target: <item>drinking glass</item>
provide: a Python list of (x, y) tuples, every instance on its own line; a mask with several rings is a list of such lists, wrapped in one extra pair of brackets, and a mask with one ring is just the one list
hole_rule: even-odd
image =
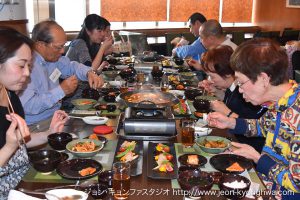
[(192, 147), (194, 145), (195, 137), (195, 123), (194, 119), (182, 119), (181, 126), (182, 124), (181, 132), (182, 144), (186, 147)]
[(113, 182), (114, 198), (117, 199), (128, 199), (130, 190), (130, 163), (121, 162), (117, 162), (113, 164)]
[(169, 84), (168, 77), (164, 76), (166, 77), (163, 77), (161, 83), (160, 82), (161, 91), (166, 92), (168, 92), (169, 88)]
[(145, 76), (144, 72), (140, 71), (138, 72), (137, 73), (137, 82), (139, 83), (143, 83), (145, 80)]
[(121, 81), (120, 91), (121, 93), (125, 93), (128, 92), (128, 85), (127, 81)]
[(152, 70), (154, 72), (159, 71), (159, 66), (157, 65), (153, 65)]

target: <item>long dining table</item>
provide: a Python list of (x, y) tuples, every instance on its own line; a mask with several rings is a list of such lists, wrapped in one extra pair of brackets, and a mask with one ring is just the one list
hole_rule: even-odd
[[(152, 179), (147, 176), (147, 157), (151, 155), (148, 150), (148, 141), (143, 141), (143, 171), (141, 175), (137, 176), (131, 177), (130, 184), (130, 188), (136, 192), (130, 194), (129, 199), (135, 200), (136, 199), (161, 199), (180, 200), (184, 199), (184, 195), (181, 190), (177, 190), (172, 188), (171, 180), (159, 179)], [(79, 138), (84, 138), (88, 136), (92, 133), (95, 126), (86, 124), (80, 119), (70, 119), (65, 126), (64, 132), (72, 133), (76, 134)], [(48, 188), (67, 184), (59, 181), (55, 182), (51, 181), (47, 182), (47, 181), (40, 182), (36, 181), (30, 181), (22, 180), (17, 188), (24, 188), (30, 190), (34, 190), (44, 188)], [(115, 141), (119, 139), (118, 135), (116, 131), (118, 123), (118, 116), (111, 116), (106, 124), (106, 125), (111, 126), (114, 130), (111, 134), (103, 135), (110, 141)], [(215, 135), (230, 138), (235, 140), (234, 135), (229, 134), (227, 130), (222, 130), (214, 128), (212, 131), (211, 135)], [(181, 136), (180, 119), (176, 119), (176, 123), (177, 135), (174, 139), (168, 142), (175, 143), (181, 143)], [(152, 64), (148, 65), (140, 65), (140, 68), (136, 67), (137, 70), (141, 70), (149, 74), (152, 68)], [(224, 197), (216, 195), (212, 196), (204, 196), (200, 199), (227, 199)], [(107, 199), (114, 199), (110, 194), (104, 198)], [(115, 151), (115, 149), (111, 149), (111, 151)], [(89, 199), (93, 199), (91, 196)], [(48, 146), (44, 148), (49, 148)]]
[[(183, 193), (178, 192), (178, 190), (173, 190), (171, 185), (171, 181), (169, 180), (160, 179), (160, 180), (148, 178), (147, 175), (147, 158), (150, 154), (148, 151), (148, 141), (144, 141), (144, 147), (143, 172), (140, 176), (131, 177), (131, 187), (132, 193), (134, 189), (136, 192), (129, 199), (140, 199), (138, 198), (146, 199), (150, 199), (154, 198), (161, 199), (183, 199)], [(94, 126), (85, 124), (81, 119), (70, 119), (66, 125), (64, 132), (75, 133), (80, 138), (84, 138), (90, 135), (93, 131)], [(64, 185), (67, 183), (63, 183), (55, 182), (57, 183), (49, 182), (45, 182), (41, 183), (37, 182), (27, 182), (22, 180), (18, 187), (19, 188), (24, 188), (30, 190), (53, 187), (60, 185)], [(113, 127), (114, 129), (113, 133), (104, 136), (109, 140), (117, 140), (118, 137), (115, 131), (117, 127), (117, 121), (118, 117), (108, 119), (107, 125)], [(234, 139), (234, 135), (228, 134), (226, 130), (214, 129), (210, 135), (216, 135), (225, 137), (229, 137)], [(177, 120), (177, 132), (179, 133), (176, 138), (171, 142), (177, 143), (181, 142), (180, 128), (179, 124), (179, 120)], [(146, 195), (141, 193), (149, 193), (150, 190), (155, 192), (151, 195)], [(220, 197), (215, 196), (210, 196), (209, 199), (219, 199)], [(106, 198), (109, 199), (109, 197)]]

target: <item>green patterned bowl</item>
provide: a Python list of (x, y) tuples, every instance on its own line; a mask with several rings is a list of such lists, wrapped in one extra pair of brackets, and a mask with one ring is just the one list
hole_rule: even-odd
[[(78, 139), (70, 142), (66, 145), (66, 149), (70, 152), (75, 156), (83, 158), (91, 157), (95, 156), (98, 152), (104, 148), (104, 146), (103, 142), (97, 140), (87, 139)], [(94, 142), (96, 146), (95, 150), (91, 151), (83, 152), (74, 150), (73, 148), (76, 144), (80, 143), (84, 143), (87, 142)]]
[[(215, 136), (203, 136), (198, 138), (197, 137), (196, 143), (203, 151), (208, 153), (215, 154), (221, 153), (223, 152), (230, 147), (231, 147), (231, 141), (223, 137)], [(217, 148), (209, 147), (209, 145), (207, 145), (207, 142), (221, 142), (225, 144), (225, 147), (221, 147)]]

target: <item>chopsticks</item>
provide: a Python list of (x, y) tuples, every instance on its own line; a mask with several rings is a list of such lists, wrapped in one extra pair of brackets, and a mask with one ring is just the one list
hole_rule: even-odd
[[(4, 89), (5, 91), (9, 106), (8, 104), (8, 110), (9, 114), (14, 113), (15, 113), (14, 109), (10, 100), (10, 98), (6, 89)], [(20, 148), (22, 144), (24, 144), (26, 148), (26, 144), (23, 136), (21, 132), (20, 134), (21, 138), (21, 143), (19, 139), (18, 141), (18, 144)], [(17, 139), (18, 137), (16, 133)]]
[(7, 98), (9, 104), (8, 109), (9, 114), (14, 113), (15, 113), (13, 107), (11, 103), (10, 98), (6, 89), (5, 90), (5, 91)]

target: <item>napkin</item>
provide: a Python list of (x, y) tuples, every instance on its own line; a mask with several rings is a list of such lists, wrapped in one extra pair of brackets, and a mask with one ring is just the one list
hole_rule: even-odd
[(42, 200), (42, 199), (30, 196), (19, 191), (15, 190), (10, 190), (8, 197), (8, 200), (14, 200), (18, 199), (27, 200)]

